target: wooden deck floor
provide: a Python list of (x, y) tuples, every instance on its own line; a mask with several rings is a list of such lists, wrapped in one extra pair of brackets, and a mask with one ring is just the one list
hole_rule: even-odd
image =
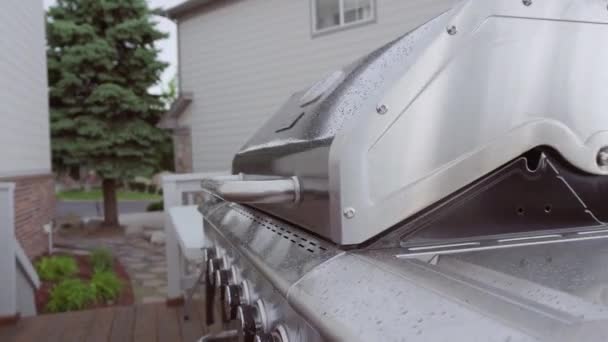
[(102, 342), (115, 341), (176, 342), (180, 341), (189, 342), (197, 341), (203, 334), (205, 328), (203, 315), (204, 309), (202, 302), (196, 302), (193, 306), (191, 319), (187, 321), (183, 321), (183, 307), (167, 307), (164, 303), (139, 305), (130, 307), (105, 308), (94, 310), (44, 315), (21, 319), (16, 325), (0, 327), (0, 341), (35, 341), (56, 342), (81, 341)]

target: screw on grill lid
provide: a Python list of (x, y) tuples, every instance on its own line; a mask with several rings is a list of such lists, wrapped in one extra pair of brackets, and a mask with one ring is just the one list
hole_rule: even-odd
[(378, 114), (383, 115), (387, 113), (388, 111), (388, 107), (386, 105), (382, 104), (377, 107), (376, 110)]
[(608, 146), (600, 149), (597, 155), (597, 163), (600, 167), (604, 168), (608, 167)]
[(355, 217), (356, 212), (354, 208), (349, 207), (344, 210), (343, 214), (347, 219), (351, 219)]

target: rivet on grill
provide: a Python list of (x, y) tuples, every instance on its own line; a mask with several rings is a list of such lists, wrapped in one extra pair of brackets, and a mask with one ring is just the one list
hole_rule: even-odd
[(601, 168), (608, 167), (608, 146), (607, 146), (600, 149), (597, 155), (597, 162), (598, 166), (603, 167)]
[(522, 1), (525, 6), (529, 6), (532, 5), (532, 0), (522, 0)]
[(376, 110), (378, 114), (383, 115), (387, 113), (388, 111), (388, 109), (386, 105), (379, 105)]
[(355, 217), (356, 212), (354, 208), (349, 208), (351, 207), (347, 208), (346, 208), (343, 213), (344, 215), (347, 219), (351, 219)]
[(457, 30), (456, 26), (449, 26), (447, 29), (447, 33), (451, 35), (455, 35), (457, 34)]

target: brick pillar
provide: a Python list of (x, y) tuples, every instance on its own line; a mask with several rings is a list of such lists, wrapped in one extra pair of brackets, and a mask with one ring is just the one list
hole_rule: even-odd
[(192, 150), (192, 144), (191, 129), (187, 127), (177, 128), (173, 130), (174, 155), (175, 163), (175, 171), (178, 173), (188, 173), (192, 172), (193, 167)]
[(15, 211), (15, 235), (28, 256), (32, 259), (46, 252), (48, 244), (47, 236), (44, 232), (42, 227), (54, 218), (55, 202), (54, 179), (52, 174), (45, 175), (23, 176), (0, 179), (2, 181), (15, 183), (14, 203)]

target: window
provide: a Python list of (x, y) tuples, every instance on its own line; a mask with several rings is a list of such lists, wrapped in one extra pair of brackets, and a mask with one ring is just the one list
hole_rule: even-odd
[(317, 33), (321, 32), (330, 31), (337, 28), (350, 26), (354, 24), (373, 21), (375, 15), (374, 11), (373, 0), (312, 0), (313, 18), (313, 33)]

